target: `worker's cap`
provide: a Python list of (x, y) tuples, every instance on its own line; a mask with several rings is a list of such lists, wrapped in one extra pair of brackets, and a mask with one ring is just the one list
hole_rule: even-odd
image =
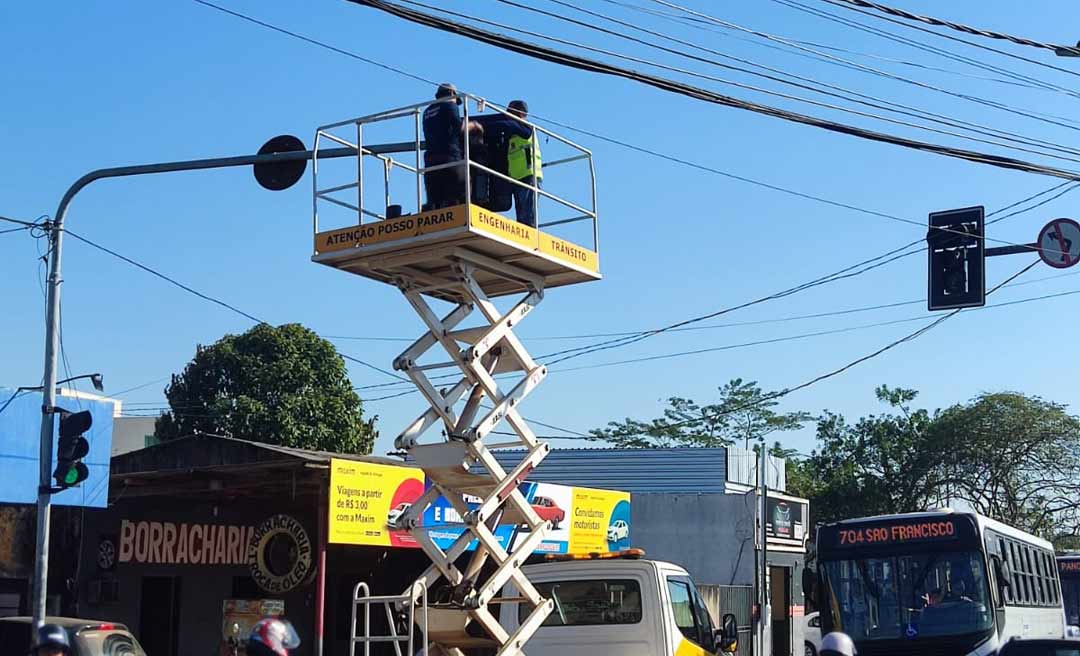
[(528, 107), (527, 103), (523, 100), (513, 100), (509, 103), (508, 108), (510, 110), (516, 110), (520, 111), (524, 113), (528, 113)]
[(440, 98), (453, 97), (457, 95), (457, 91), (456, 86), (452, 83), (446, 82), (439, 85), (434, 98)]

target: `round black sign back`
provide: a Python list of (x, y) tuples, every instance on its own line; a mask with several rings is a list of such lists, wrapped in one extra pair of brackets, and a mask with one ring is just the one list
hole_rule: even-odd
[[(307, 160), (288, 161), (254, 164), (255, 179), (263, 187), (269, 190), (277, 191), (287, 189), (300, 180), (306, 169)], [(280, 135), (269, 140), (259, 149), (258, 154), (262, 155), (289, 152), (303, 151), (307, 149), (300, 139), (292, 135)]]

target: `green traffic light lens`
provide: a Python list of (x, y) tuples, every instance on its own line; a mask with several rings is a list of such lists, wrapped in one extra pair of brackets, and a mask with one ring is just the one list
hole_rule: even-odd
[(79, 482), (79, 473), (75, 467), (71, 467), (66, 471), (64, 478), (64, 483), (68, 485), (73, 485)]

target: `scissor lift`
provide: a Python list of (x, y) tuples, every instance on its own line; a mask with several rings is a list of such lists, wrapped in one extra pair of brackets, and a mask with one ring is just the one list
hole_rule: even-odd
[[(531, 357), (513, 330), (541, 301), (547, 288), (599, 279), (594, 176), (590, 151), (536, 125), (532, 128), (570, 153), (543, 166), (550, 181), (552, 169), (576, 164), (586, 172), (565, 178), (584, 186), (585, 203), (578, 203), (533, 186), (535, 204), (571, 216), (538, 216), (538, 228), (527, 227), (474, 201), (473, 185), (479, 177), (521, 185), (494, 168), (471, 158), (467, 142), (462, 162), (422, 167), (421, 117), (427, 101), (322, 127), (316, 133), (314, 167), (314, 262), (397, 286), (424, 324), (427, 330), (395, 359), (393, 365), (413, 382), (429, 406), (394, 440), (433, 484), (396, 523), (409, 531), (433, 563), (403, 594), (371, 598), (362, 584), (355, 589), (350, 655), (359, 644), (369, 656), (372, 644), (391, 644), (398, 656), (412, 647), (418, 625), (424, 647), (434, 646), (455, 655), (477, 648), (494, 648), (500, 656), (519, 653), (553, 607), (524, 576), (520, 567), (546, 536), (550, 524), (540, 518), (517, 487), (548, 453), (550, 447), (537, 438), (518, 409), (520, 404), (544, 379), (548, 370)], [(425, 208), (421, 191), (422, 174), (453, 165), (466, 168), (464, 203), (449, 207)], [(438, 546), (421, 520), (425, 512), (442, 495), (463, 519), (464, 532), (445, 550)], [(364, 145), (364, 135), (393, 122), (407, 124), (415, 148), (394, 157)], [(356, 161), (347, 183), (319, 187), (328, 159), (318, 157), (328, 147), (353, 149)], [(500, 625), (497, 603), (525, 603), (532, 611), (512, 635)], [(416, 178), (400, 196), (415, 196), (415, 211), (405, 215), (393, 200), (395, 172)], [(383, 174), (380, 203), (365, 205), (365, 166), (373, 163)], [(347, 209), (351, 225), (320, 231), (320, 209), (329, 206)], [(507, 547), (495, 535), (499, 524), (525, 525), (527, 537)], [(386, 611), (390, 634), (373, 636), (369, 612), (374, 604)], [(509, 472), (496, 461), (493, 449), (523, 449), (524, 456)], [(590, 247), (552, 233), (573, 226), (591, 228)], [(471, 106), (510, 116), (485, 100), (463, 94), (463, 115), (467, 123)], [(457, 381), (439, 388), (429, 375), (431, 371), (457, 369)], [(515, 439), (490, 440), (504, 420)], [(450, 359), (431, 363), (420, 362), (440, 347)], [(492, 299), (510, 295), (519, 297), (503, 312)], [(453, 304), (441, 318), (431, 304), (435, 299)], [(519, 596), (509, 599), (498, 596), (506, 583), (512, 583)], [(420, 440), (435, 425), (443, 427), (440, 440)], [(475, 542), (475, 549), (463, 568), (456, 565)]]

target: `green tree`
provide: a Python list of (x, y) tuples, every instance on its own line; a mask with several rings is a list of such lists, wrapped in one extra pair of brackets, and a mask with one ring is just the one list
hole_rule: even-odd
[(1068, 414), (1064, 406), (1014, 392), (982, 394), (969, 402), (946, 408), (934, 421), (931, 439), (950, 446), (943, 456), (944, 497), (962, 501), (979, 512), (1014, 526), (1049, 537), (1065, 532), (1080, 533), (1080, 419)]
[(881, 386), (875, 390), (876, 397), (890, 408), (888, 412), (863, 418), (851, 425), (839, 414), (828, 412), (818, 420), (816, 439), (818, 445), (809, 458), (789, 465), (788, 488), (792, 493), (809, 498), (815, 522), (829, 522), (852, 517), (924, 510), (940, 500), (939, 492), (942, 486), (941, 445), (934, 442), (928, 433), (934, 417), (925, 410), (911, 407), (918, 393), (908, 389), (897, 389)]
[(332, 344), (299, 324), (287, 324), (277, 327), (261, 323), (241, 335), (227, 335), (210, 346), (197, 346), (195, 355), (180, 374), (174, 375), (165, 392), (172, 412), (157, 419), (155, 435), (165, 440), (201, 433), (221, 435), (287, 446), (344, 453), (370, 453), (377, 433), (374, 427), (377, 417), (365, 420), (361, 403), (348, 378), (344, 361)]
[(715, 403), (703, 405), (691, 400), (679, 397), (670, 397), (662, 417), (644, 421), (628, 418), (622, 421), (611, 421), (606, 427), (590, 431), (590, 439), (607, 442), (616, 446), (637, 448), (676, 447), (705, 447), (728, 446), (741, 442), (747, 447), (775, 432), (795, 430), (813, 418), (809, 414), (802, 412), (778, 413), (774, 409), (779, 403), (754, 382), (736, 378), (719, 388), (719, 400)]

